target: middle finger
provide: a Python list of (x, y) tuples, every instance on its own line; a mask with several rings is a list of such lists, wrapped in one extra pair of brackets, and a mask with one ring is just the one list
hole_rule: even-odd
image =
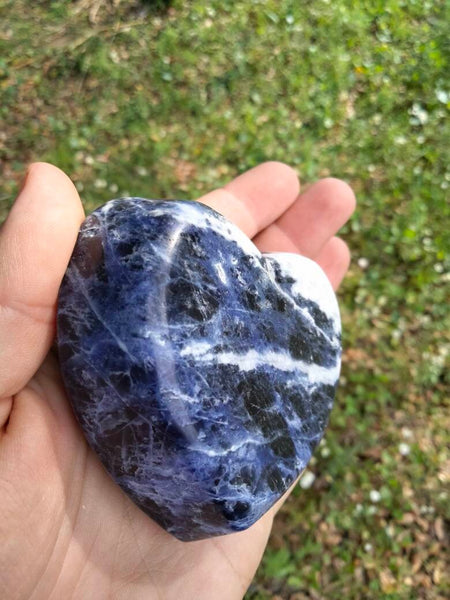
[(297, 199), (276, 221), (258, 234), (253, 240), (260, 250), (264, 252), (280, 251), (289, 252), (296, 252), (313, 259), (317, 257), (324, 246), (345, 223), (353, 212), (356, 204), (354, 193), (348, 184), (338, 179), (328, 178), (321, 180), (309, 187), (306, 191), (299, 195)]

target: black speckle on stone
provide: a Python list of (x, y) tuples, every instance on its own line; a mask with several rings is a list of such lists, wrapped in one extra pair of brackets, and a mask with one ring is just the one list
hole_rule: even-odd
[(65, 344), (60, 344), (58, 348), (58, 356), (59, 360), (65, 362), (69, 360), (75, 354), (75, 350), (73, 346), (69, 343), (63, 343)]
[(309, 418), (311, 414), (311, 408), (310, 399), (308, 394), (303, 395), (301, 392), (289, 393), (291, 394), (286, 395), (286, 401), (290, 402), (295, 412), (301, 420), (303, 422)]
[(312, 354), (312, 350), (310, 346), (305, 338), (303, 330), (290, 335), (289, 340), (289, 350), (291, 355), (294, 359), (301, 360), (308, 363), (312, 362), (313, 359)]
[(135, 253), (129, 258), (128, 263), (128, 269), (131, 271), (138, 273), (144, 271), (145, 266), (145, 262), (143, 257), (136, 253)]
[(108, 281), (108, 275), (105, 264), (102, 260), (98, 265), (95, 274), (99, 282), (103, 283), (101, 284), (106, 284)]
[(251, 417), (253, 421), (261, 431), (265, 437), (270, 438), (273, 432), (280, 432), (288, 436), (288, 429), (286, 421), (281, 414), (262, 408), (256, 404), (251, 400), (247, 400), (245, 403), (246, 410)]
[(255, 476), (254, 471), (251, 466), (243, 466), (240, 470), (234, 477), (230, 479), (230, 484), (234, 486), (243, 486), (252, 487), (254, 483)]
[(291, 276), (283, 273), (280, 267), (276, 262), (270, 261), (270, 264), (273, 269), (275, 276), (275, 281), (279, 284), (284, 285), (282, 284), (286, 284), (290, 285), (295, 283), (297, 281)]
[(193, 256), (197, 259), (203, 259), (207, 257), (206, 251), (202, 243), (202, 238), (199, 232), (193, 228), (189, 230), (185, 231), (181, 234), (181, 238), (178, 243), (177, 250), (180, 257), (188, 257), (192, 259)]
[(243, 398), (246, 409), (250, 416), (253, 416), (263, 409), (266, 409), (272, 406), (274, 402), (274, 394), (268, 378), (262, 373), (251, 373), (241, 380), (237, 386), (237, 393)]
[(295, 457), (296, 453), (295, 445), (288, 434), (277, 437), (269, 444), (275, 455), (284, 458), (291, 458)]
[(125, 211), (130, 208), (131, 203), (125, 199), (120, 199), (115, 201), (111, 209), (110, 208), (110, 213), (111, 215), (118, 214)]
[(59, 311), (58, 316), (58, 330), (62, 332), (64, 336), (64, 343), (66, 343), (66, 340), (73, 341), (77, 338), (75, 327), (74, 320), (69, 317), (69, 315), (63, 312)]
[(199, 287), (188, 281), (180, 280), (176, 280), (168, 286), (167, 291), (170, 297), (170, 317), (186, 315), (198, 322), (202, 322), (210, 320), (218, 310), (219, 306), (219, 299), (212, 294), (207, 289)]
[(313, 318), (317, 326), (329, 335), (333, 332), (333, 323), (332, 319), (327, 317), (327, 316), (320, 308), (315, 302), (308, 300), (300, 300), (299, 303), (302, 306), (306, 308)]
[[(139, 365), (132, 365), (130, 369), (130, 377), (134, 384), (138, 384), (141, 383), (145, 384), (148, 380), (150, 374), (147, 369)], [(153, 377), (155, 375), (152, 375), (152, 379)]]
[(124, 241), (123, 241), (118, 244), (117, 245), (116, 249), (119, 255), (123, 257), (126, 257), (131, 254), (135, 251), (137, 245), (136, 240), (132, 240)]
[(245, 304), (250, 310), (259, 312), (261, 309), (261, 303), (260, 294), (254, 289), (250, 288), (245, 290), (243, 296), (243, 300)]
[(273, 492), (282, 493), (287, 489), (284, 482), (283, 477), (279, 469), (274, 465), (266, 468), (265, 473), (266, 480), (269, 487)]
[[(108, 418), (112, 425), (98, 434), (99, 436), (97, 443), (101, 442), (101, 444), (105, 449), (109, 447), (109, 451), (114, 456), (116, 448), (122, 449), (135, 447), (149, 439), (150, 428), (149, 424), (135, 415), (134, 419), (128, 419), (124, 411), (118, 411), (116, 415), (112, 415)], [(126, 469), (129, 465), (124, 465), (119, 462), (115, 468), (116, 472), (122, 474), (127, 472)]]
[(131, 385), (131, 379), (128, 373), (111, 373), (110, 378), (112, 384), (118, 392), (118, 393), (122, 395), (126, 395), (130, 391)]
[(314, 415), (314, 421), (318, 431), (323, 431), (327, 423), (330, 410), (329, 406), (333, 401), (335, 393), (335, 386), (329, 385), (321, 385), (311, 394), (311, 410)]
[(312, 394), (311, 399), (312, 404), (321, 403), (328, 401), (334, 397), (336, 386), (323, 384), (317, 388)]
[(321, 366), (331, 366), (336, 363), (337, 349), (331, 347), (327, 338), (320, 330), (314, 327), (304, 324), (302, 328), (297, 332), (292, 334), (289, 339), (289, 349), (291, 354), (294, 359), (298, 359), (308, 363), (315, 363)]
[(288, 308), (288, 304), (287, 300), (283, 297), (282, 296), (278, 296), (277, 298), (275, 307), (277, 311), (282, 313), (286, 312), (287, 308)]
[(234, 504), (228, 505), (224, 503), (223, 512), (224, 516), (230, 521), (236, 521), (241, 519), (245, 517), (249, 513), (250, 509), (250, 505), (248, 502), (240, 501), (236, 501)]

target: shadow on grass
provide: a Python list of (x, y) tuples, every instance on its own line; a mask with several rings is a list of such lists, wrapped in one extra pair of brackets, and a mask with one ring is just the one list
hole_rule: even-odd
[(163, 13), (167, 11), (171, 6), (174, 0), (140, 0), (140, 3), (144, 6), (148, 7), (152, 12)]

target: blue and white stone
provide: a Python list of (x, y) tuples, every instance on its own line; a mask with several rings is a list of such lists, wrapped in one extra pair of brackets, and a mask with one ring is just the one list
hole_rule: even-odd
[(58, 313), (58, 347), (64, 383), (81, 427), (109, 473), (142, 510), (180, 540), (193, 540), (244, 530), (257, 521), (289, 487), (307, 465), (325, 430), (340, 371), (340, 322), (337, 301), (324, 272), (310, 259), (283, 253), (262, 254), (240, 230), (210, 208), (192, 201), (159, 201), (125, 197), (105, 204), (85, 220), (60, 290)]

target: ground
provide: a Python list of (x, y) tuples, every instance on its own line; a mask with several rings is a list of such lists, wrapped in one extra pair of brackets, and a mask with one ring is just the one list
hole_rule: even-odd
[(47, 159), (67, 171), (75, 182), (88, 211), (110, 198), (130, 194), (150, 197), (193, 198), (263, 160), (276, 159), (294, 165), (305, 184), (329, 173), (351, 182), (358, 196), (358, 211), (343, 233), (353, 252), (352, 267), (340, 293), (345, 347), (342, 382), (327, 433), (305, 478), (277, 520), (267, 553), (246, 598), (250, 599), (445, 599), (450, 589), (448, 555), (450, 460), (449, 372), (450, 222), (448, 143), (450, 136), (449, 41), (450, 5), (444, 0), (333, 1), (245, 0), (151, 2), (92, 0), (34, 2), (0, 0), (0, 221), (11, 205), (27, 162)]

